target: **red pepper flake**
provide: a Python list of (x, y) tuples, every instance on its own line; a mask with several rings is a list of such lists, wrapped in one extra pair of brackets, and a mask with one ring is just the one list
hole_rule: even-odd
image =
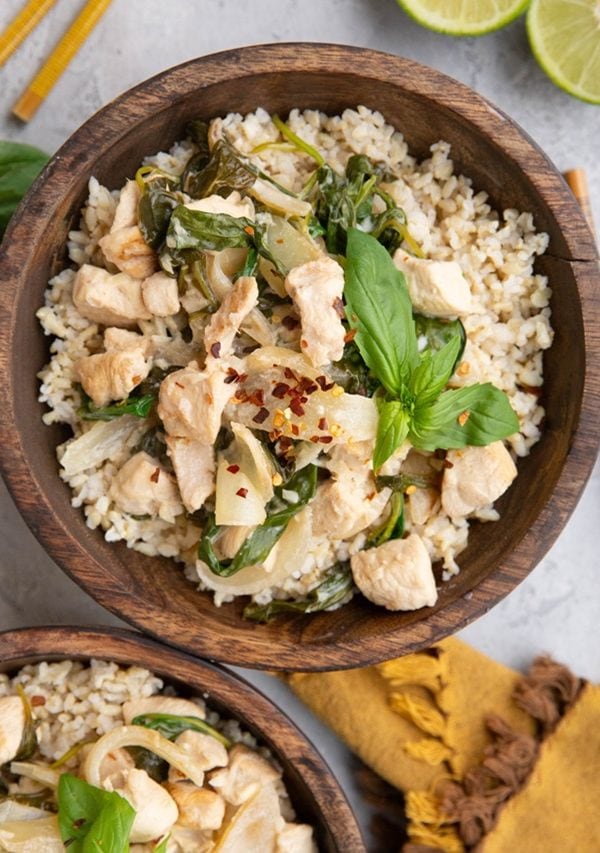
[(467, 422), (470, 416), (470, 411), (466, 410), (459, 415), (458, 419), (457, 419), (460, 426), (464, 426)]
[(300, 427), (296, 424), (291, 424), (291, 430), (293, 435), (295, 436), (299, 436), (300, 432)]
[(32, 707), (36, 707), (45, 705), (46, 699), (43, 695), (33, 695), (30, 699), (30, 703)]
[(290, 315), (288, 315), (282, 318), (281, 323), (284, 327), (290, 331), (294, 330), (300, 325), (298, 319)]
[(248, 488), (241, 488), (237, 490), (236, 495), (242, 498), (246, 498), (248, 492)]
[(324, 431), (328, 429), (328, 423), (326, 418), (322, 416), (318, 422), (318, 427), (319, 429)]
[(248, 401), (248, 395), (245, 391), (241, 390), (237, 391), (234, 397), (234, 402), (239, 403), (244, 403)]
[(154, 471), (152, 475), (150, 477), (151, 482), (156, 483), (158, 483), (160, 475), (160, 469), (158, 466)]
[(255, 232), (253, 227), (249, 225), (243, 228), (244, 232), (251, 236), (253, 236)]
[(277, 383), (271, 392), (274, 397), (278, 399), (283, 399), (290, 389), (290, 386), (285, 383)]
[(334, 438), (330, 435), (326, 435), (328, 436), (320, 436), (318, 439), (319, 442), (324, 444), (328, 444), (332, 442)]
[(259, 411), (253, 418), (252, 420), (256, 423), (260, 424), (264, 422), (269, 416), (269, 412), (267, 408), (263, 407)]
[(443, 467), (447, 469), (450, 469), (454, 467), (453, 463), (446, 459), (445, 459), (443, 463)]
[(310, 441), (314, 443), (319, 443), (319, 436), (314, 435), (316, 436), (310, 436)]
[(178, 387), (182, 389), (186, 388), (185, 387), (184, 385), (176, 381), (175, 382), (174, 384)]
[(353, 341), (356, 336), (358, 329), (354, 328), (348, 331), (344, 336), (344, 342), (347, 343)]
[(233, 464), (229, 466), (228, 466), (226, 470), (231, 473), (235, 474), (239, 472), (240, 468), (237, 464)]
[(322, 391), (327, 391), (332, 389), (334, 385), (334, 382), (328, 382), (325, 376), (321, 375), (321, 376), (316, 377), (315, 382), (318, 384)]
[(305, 414), (305, 411), (301, 401), (306, 401), (304, 397), (290, 399), (290, 409), (296, 416), (301, 417)]
[(269, 437), (270, 441), (275, 442), (276, 442), (281, 438), (282, 434), (283, 433), (279, 430), (274, 430), (269, 433)]
[(259, 388), (250, 393), (248, 397), (248, 402), (258, 407), (264, 407), (264, 391)]
[(215, 358), (220, 358), (221, 344), (220, 342), (215, 342), (215, 343), (211, 345), (210, 350), (211, 355)]
[(293, 443), (291, 438), (284, 436), (279, 440), (279, 448), (281, 452), (285, 454), (288, 451), (293, 447)]
[(302, 389), (303, 393), (307, 394), (311, 394), (318, 390), (318, 387), (316, 383), (306, 379), (303, 381), (303, 385)]
[(336, 312), (340, 318), (345, 318), (345, 311), (343, 301), (338, 296), (333, 303), (333, 307)]
[(227, 375), (224, 380), (224, 384), (230, 384), (234, 382), (240, 382), (240, 375), (234, 368), (230, 367), (227, 370)]
[(291, 368), (285, 366), (284, 371), (284, 376), (288, 379), (293, 380), (297, 382), (299, 380), (298, 379), (294, 372)]
[(308, 347), (308, 343), (305, 339), (301, 339), (300, 342), (301, 348), (306, 348)]
[(283, 238), (278, 238), (277, 240), (276, 238), (276, 243), (281, 244), (285, 243)]

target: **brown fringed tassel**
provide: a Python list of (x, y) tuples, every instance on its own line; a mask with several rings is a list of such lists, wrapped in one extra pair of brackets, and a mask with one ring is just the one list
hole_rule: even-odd
[(356, 779), (364, 799), (373, 808), (374, 812), (370, 824), (370, 829), (374, 842), (370, 848), (370, 853), (391, 853), (401, 850), (407, 840), (406, 829), (406, 820), (404, 810), (404, 798), (401, 792), (386, 782), (360, 761), (356, 760), (354, 770)]
[(576, 700), (585, 682), (576, 676), (566, 667), (554, 661), (546, 655), (535, 659), (528, 675), (518, 682), (513, 695), (515, 703), (523, 710), (538, 721), (544, 737), (553, 731), (560, 720)]

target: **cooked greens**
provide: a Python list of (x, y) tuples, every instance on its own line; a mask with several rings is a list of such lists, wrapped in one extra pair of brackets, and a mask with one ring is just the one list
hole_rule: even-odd
[(82, 394), (83, 400), (81, 405), (77, 411), (78, 416), (83, 420), (102, 421), (109, 421), (127, 414), (133, 415), (140, 418), (147, 418), (150, 414), (157, 400), (157, 396), (154, 392), (140, 396), (136, 396), (132, 395), (124, 400), (114, 404), (101, 407), (96, 407), (87, 395)]
[(112, 853), (127, 853), (129, 849), (129, 838), (136, 812), (124, 797), (115, 792), (111, 792), (100, 789), (69, 773), (61, 774), (58, 789), (58, 819), (61, 836), (65, 847), (74, 853), (90, 853), (94, 851), (104, 851)]
[(231, 741), (220, 732), (200, 717), (185, 716), (162, 713), (148, 713), (137, 716), (132, 720), (132, 724), (141, 726), (155, 730), (169, 740), (174, 740), (178, 735), (187, 730), (195, 731), (209, 735), (217, 740), (227, 748), (231, 747)]

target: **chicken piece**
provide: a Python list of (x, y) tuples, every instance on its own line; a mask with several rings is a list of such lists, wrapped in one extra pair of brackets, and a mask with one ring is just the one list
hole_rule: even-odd
[(125, 702), (122, 707), (122, 712), (125, 724), (130, 725), (135, 717), (146, 714), (157, 713), (179, 716), (191, 716), (205, 719), (205, 703), (199, 704), (186, 699), (161, 695), (155, 695)]
[(124, 273), (114, 275), (103, 269), (85, 263), (76, 273), (73, 290), (73, 301), (80, 314), (85, 318), (104, 325), (128, 328), (134, 328), (138, 320), (147, 320), (152, 318), (143, 301), (140, 281)]
[(26, 723), (24, 704), (20, 696), (7, 696), (0, 698), (0, 766), (14, 759), (19, 751)]
[[(135, 767), (135, 761), (129, 752), (123, 748), (117, 748), (106, 755), (102, 761), (100, 768), (100, 776), (103, 787), (108, 784), (114, 789), (122, 787), (125, 784), (129, 771)], [(79, 758), (83, 759), (81, 752)]]
[(262, 787), (273, 784), (280, 779), (280, 774), (273, 765), (253, 750), (238, 743), (230, 750), (228, 766), (211, 774), (209, 784), (218, 791), (227, 802), (235, 806), (239, 806), (250, 798)]
[(311, 826), (304, 824), (286, 823), (277, 836), (277, 844), (275, 853), (316, 853), (317, 848), (313, 838), (313, 831)]
[(337, 539), (348, 539), (370, 526), (383, 512), (391, 494), (390, 489), (384, 488), (377, 492), (373, 479), (367, 468), (343, 467), (341, 460), (335, 459), (335, 477), (318, 488), (316, 495), (311, 504), (313, 511), (313, 520), (312, 533), (316, 536), (333, 536)]
[(136, 516), (158, 516), (166, 521), (173, 522), (175, 518), (183, 512), (178, 490), (174, 478), (154, 459), (148, 454), (142, 451), (134, 455), (123, 465), (115, 476), (109, 489), (109, 496), (121, 511)]
[[(175, 743), (179, 746), (193, 758), (195, 766), (201, 771), (213, 770), (218, 767), (225, 767), (229, 761), (227, 751), (222, 743), (210, 735), (191, 730), (186, 730), (175, 739)], [(184, 774), (176, 768), (171, 767), (169, 771), (169, 782), (176, 782), (186, 778)]]
[(228, 381), (227, 363), (213, 360), (204, 372), (192, 365), (167, 375), (160, 385), (158, 412), (167, 433), (173, 436), (196, 440), (207, 445), (213, 445), (220, 428), (223, 410), (235, 392), (235, 383)]
[(219, 829), (222, 825), (225, 812), (225, 802), (221, 796), (215, 792), (203, 788), (199, 788), (190, 782), (182, 781), (167, 784), (166, 788), (175, 801), (179, 811), (178, 825), (192, 829), (213, 831)]
[(113, 230), (99, 240), (99, 245), (107, 261), (113, 264), (121, 271), (136, 279), (146, 279), (154, 273), (157, 267), (157, 257), (155, 251), (146, 243), (138, 226), (132, 225)]
[(203, 506), (206, 499), (215, 491), (215, 455), (213, 446), (189, 439), (166, 436), (167, 451), (174, 468), (180, 493), (185, 507), (189, 512), (194, 512)]
[(137, 225), (138, 221), (138, 207), (141, 194), (138, 186), (135, 180), (128, 180), (121, 191), (114, 218), (110, 230), (111, 234), (123, 228)]
[(223, 357), (230, 354), (235, 337), (238, 333), (242, 324), (256, 305), (258, 300), (258, 289), (256, 279), (250, 276), (242, 276), (233, 285), (222, 301), (220, 306), (212, 316), (204, 334), (204, 343), (206, 351), (214, 357)]
[(153, 779), (143, 770), (134, 768), (128, 772), (124, 785), (118, 788), (112, 788), (109, 784), (107, 790), (115, 790), (129, 802), (136, 812), (135, 818), (130, 833), (129, 840), (133, 843), (145, 843), (166, 835), (178, 818), (178, 808), (173, 798), (165, 788)]
[(143, 341), (147, 342), (147, 352), (149, 353), (152, 348), (152, 344), (151, 339), (137, 333), (138, 332), (131, 331), (117, 327), (107, 327), (104, 332), (103, 340), (104, 348), (106, 352), (122, 351)]
[(343, 311), (342, 295), (344, 284), (344, 275), (342, 267), (332, 258), (326, 257), (317, 260), (307, 262), (291, 270), (285, 280), (285, 289), (292, 299), (300, 315), (302, 332), (300, 343), (303, 352), (315, 367), (321, 366), (340, 359), (343, 355), (345, 330), (341, 318)]
[(430, 557), (420, 536), (412, 534), (405, 539), (391, 540), (375, 548), (359, 552), (351, 556), (351, 568), (356, 585), (367, 599), (390, 610), (415, 610), (425, 606), (433, 606), (438, 598)]
[(440, 495), (439, 491), (434, 488), (418, 488), (410, 496), (408, 502), (408, 510), (412, 523), (416, 525), (424, 525), (439, 507)]
[(256, 788), (254, 792), (233, 814), (219, 834), (215, 853), (271, 853), (275, 851), (277, 834), (283, 822), (281, 815), (279, 797), (274, 785), (270, 784)]
[(452, 450), (447, 452), (446, 461), (453, 467), (445, 467), (442, 483), (442, 507), (445, 513), (452, 518), (465, 516), (492, 503), (506, 491), (517, 475), (517, 469), (511, 456), (501, 440), (481, 448), (472, 446), (459, 450)]
[(394, 254), (393, 259), (397, 268), (405, 274), (408, 290), (413, 308), (417, 312), (437, 317), (448, 318), (466, 315), (472, 310), (470, 287), (462, 272), (459, 264), (455, 261), (439, 261), (416, 258), (399, 248)]
[(137, 385), (149, 375), (152, 361), (147, 357), (151, 346), (149, 339), (136, 335), (137, 340), (128, 344), (126, 349), (109, 351), (81, 358), (75, 364), (75, 369), (84, 390), (96, 406), (104, 406), (112, 401), (124, 400)]
[(149, 312), (155, 316), (164, 317), (171, 316), (177, 313), (180, 307), (177, 280), (163, 272), (157, 272), (146, 278), (142, 283), (142, 297), (145, 305)]
[(224, 198), (218, 195), (211, 195), (201, 199), (195, 200), (185, 205), (186, 209), (200, 211), (213, 214), (226, 214), (235, 218), (245, 217), (253, 220), (255, 215), (254, 206), (252, 200), (248, 198), (242, 199), (241, 195), (238, 191), (234, 191)]

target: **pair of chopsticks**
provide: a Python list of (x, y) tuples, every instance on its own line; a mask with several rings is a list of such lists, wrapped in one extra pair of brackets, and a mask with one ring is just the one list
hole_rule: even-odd
[[(12, 113), (23, 122), (28, 122), (43, 102), (110, 4), (112, 0), (88, 0), (83, 8), (13, 107)], [(9, 58), (52, 7), (56, 4), (57, 0), (28, 0), (25, 6), (16, 16), (0, 36), (0, 66)]]

